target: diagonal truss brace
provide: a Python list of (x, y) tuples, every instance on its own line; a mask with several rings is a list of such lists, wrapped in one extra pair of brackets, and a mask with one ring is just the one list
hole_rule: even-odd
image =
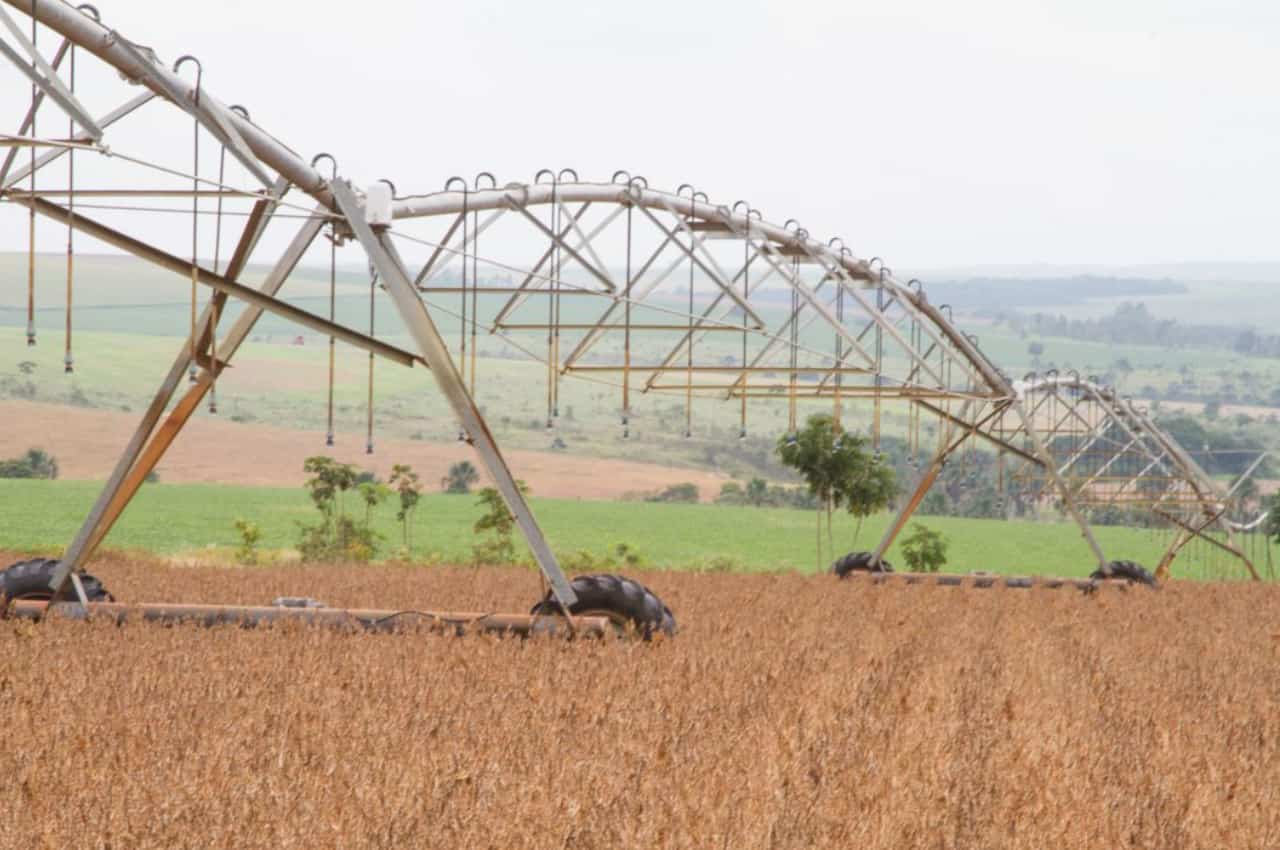
[(84, 107), (65, 85), (55, 70), (43, 57), (8, 14), (0, 7), (0, 20), (31, 59), (27, 61), (5, 41), (0, 38), (0, 53), (9, 59), (13, 65), (23, 72), (33, 83), (60, 107), (96, 141), (101, 139), (103, 131)]
[(431, 372), (520, 526), (530, 547), (554, 594), (567, 613), (577, 597), (560, 567), (478, 408), (469, 394), (444, 342), (400, 258), (388, 239), (385, 227), (376, 232), (365, 217), (364, 211), (351, 188), (343, 182), (335, 181), (330, 187), (336, 202), (357, 241), (361, 244), (383, 283), (407, 329), (424, 356), (433, 366)]

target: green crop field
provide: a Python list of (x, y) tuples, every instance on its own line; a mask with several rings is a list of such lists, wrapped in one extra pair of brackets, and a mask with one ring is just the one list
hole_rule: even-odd
[[(697, 567), (720, 557), (745, 570), (815, 570), (815, 514), (797, 510), (722, 506), (534, 499), (533, 507), (555, 550), (565, 556), (585, 550), (598, 556), (615, 543), (625, 542), (639, 549), (647, 563), (660, 567)], [(232, 524), (241, 517), (257, 522), (263, 531), (263, 550), (288, 550), (297, 540), (296, 522), (314, 522), (315, 512), (302, 489), (153, 484), (143, 488), (105, 544), (113, 548), (144, 550), (160, 554), (228, 559), (239, 538)], [(1066, 523), (983, 520), (929, 516), (917, 520), (943, 532), (950, 542), (948, 571), (988, 570), (1011, 574), (1082, 575), (1092, 570), (1089, 553), (1076, 528)], [(92, 482), (0, 480), (0, 502), (6, 506), (0, 529), (0, 550), (54, 552), (70, 540), (100, 488)], [(476, 538), (470, 526), (481, 513), (474, 496), (425, 495), (413, 524), (415, 560), (458, 563), (467, 561)], [(1107, 527), (1096, 529), (1109, 557), (1134, 559), (1154, 566), (1164, 537), (1142, 530)], [(399, 545), (400, 533), (392, 507), (382, 506), (374, 524), (385, 537), (383, 553), (390, 553)], [(871, 549), (889, 518), (881, 514), (865, 522), (856, 547)], [(838, 551), (854, 548), (854, 522), (850, 517), (838, 517), (835, 530)], [(889, 554), (890, 560), (902, 564), (898, 545)]]

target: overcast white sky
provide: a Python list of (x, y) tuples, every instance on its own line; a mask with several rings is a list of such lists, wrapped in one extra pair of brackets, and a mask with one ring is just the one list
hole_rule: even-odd
[(156, 49), (165, 62), (189, 52), (203, 60), (206, 86), (225, 102), (246, 104), (255, 121), (307, 156), (328, 149), (358, 184), (390, 176), (402, 192), (436, 190), (449, 175), (491, 170), (502, 181), (529, 180), (539, 167), (573, 167), (585, 178), (603, 180), (622, 167), (665, 189), (689, 181), (721, 203), (745, 198), (772, 220), (797, 219), (816, 236), (841, 235), (860, 256), (881, 255), (898, 268), (997, 263), (1141, 263), (1278, 259), (1274, 204), (1280, 185), (1280, 101), (1273, 89), (1280, 76), (1280, 5), (1265, 2), (1165, 0), (1034, 2), (919, 0), (832, 3), (815, 0), (650, 0), (626, 3), (365, 0), (356, 4), (263, 0), (199, 4), (133, 0), (98, 0), (106, 24)]

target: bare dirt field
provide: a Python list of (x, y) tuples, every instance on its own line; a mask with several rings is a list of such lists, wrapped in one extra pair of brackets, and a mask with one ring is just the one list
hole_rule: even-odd
[[(0, 707), (8, 733), (0, 757), (0, 847), (380, 847), (1081, 848), (1275, 848), (1280, 840), (1280, 587), (1173, 583), (1159, 591), (968, 590), (838, 584), (826, 577), (650, 573), (639, 576), (670, 603), (682, 625), (678, 638), (653, 644), (342, 633), (294, 628), (256, 630), (0, 621)], [(122, 600), (263, 602), (280, 593), (306, 593), (335, 604), (524, 611), (539, 593), (535, 574), (513, 570), (382, 568), (177, 569), (108, 557), (93, 567)]]
[[(260, 486), (300, 486), (304, 480), (303, 463), (306, 457), (323, 453), (387, 476), (393, 463), (407, 463), (416, 468), (430, 487), (455, 462), (468, 459), (479, 466), (474, 451), (464, 444), (405, 440), (380, 440), (375, 455), (365, 455), (362, 441), (353, 436), (332, 449), (324, 447), (322, 433), (196, 417), (189, 423), (159, 466), (165, 483), (230, 483)], [(140, 414), (7, 400), (0, 402), (0, 416), (6, 424), (0, 455), (15, 455), (31, 447), (42, 447), (57, 458), (62, 479), (104, 480), (135, 429)], [(697, 484), (704, 499), (713, 497), (727, 478), (706, 472), (626, 461), (590, 458), (561, 453), (512, 450), (504, 452), (515, 474), (526, 481), (537, 495), (550, 498), (616, 499), (628, 492), (659, 490), (671, 484), (688, 481)]]

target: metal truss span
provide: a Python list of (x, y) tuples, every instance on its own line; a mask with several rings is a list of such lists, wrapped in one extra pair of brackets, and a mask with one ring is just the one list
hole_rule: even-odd
[[(978, 433), (1013, 460), (1009, 478), (1020, 497), (1032, 502), (1056, 499), (1065, 493), (1087, 512), (1110, 509), (1147, 512), (1178, 531), (1158, 566), (1157, 575), (1165, 576), (1179, 551), (1192, 539), (1201, 539), (1239, 559), (1254, 579), (1259, 578), (1254, 565), (1234, 539), (1234, 533), (1255, 527), (1260, 519), (1246, 525), (1233, 522), (1226, 518), (1236, 489), (1221, 490), (1188, 452), (1150, 418), (1148, 411), (1109, 387), (1071, 371), (1064, 374), (1052, 371), (1042, 375), (1030, 374), (1013, 385), (1025, 416), (1015, 422), (1002, 415), (984, 424)], [(1034, 441), (1043, 445), (1052, 459), (1052, 466), (1027, 452)], [(1210, 531), (1220, 531), (1223, 540), (1208, 535)]]
[[(22, 107), (15, 134), (0, 136), (0, 203), (30, 216), (29, 268), (34, 269), (38, 219), (66, 228), (68, 305), (72, 301), (73, 235), (102, 242), (173, 273), (192, 304), (187, 334), (101, 495), (66, 553), (54, 581), (61, 594), (200, 405), (216, 397), (216, 383), (262, 316), (271, 313), (385, 360), (428, 370), (515, 516), (557, 598), (567, 607), (576, 600), (475, 401), (478, 383), (496, 379), (477, 358), (482, 339), (508, 346), (543, 363), (548, 429), (561, 417), (560, 382), (571, 377), (615, 386), (624, 437), (637, 399), (650, 394), (683, 398), (688, 435), (696, 399), (735, 405), (744, 437), (752, 404), (786, 405), (788, 430), (819, 405), (879, 440), (884, 403), (907, 402), (909, 433), (923, 415), (937, 421), (938, 450), (875, 553), (882, 556), (956, 448), (970, 439), (985, 440), (1023, 466), (1017, 474), (1077, 521), (1101, 568), (1107, 564), (1085, 514), (1108, 498), (1167, 512), (1197, 535), (1206, 516), (1231, 534), (1211, 483), (1186, 455), (1131, 405), (1087, 381), (1010, 381), (915, 281), (903, 281), (878, 259), (857, 257), (840, 238), (817, 239), (796, 221), (769, 222), (745, 200), (719, 205), (688, 184), (665, 192), (623, 171), (602, 182), (583, 181), (570, 169), (541, 172), (530, 181), (500, 185), (491, 174), (449, 179), (440, 191), (399, 197), (389, 180), (357, 190), (325, 153), (304, 159), (250, 118), (246, 108), (223, 103), (207, 88), (199, 61), (186, 55), (171, 65), (102, 23), (96, 10), (53, 0), (0, 0), (0, 103)], [(359, 247), (378, 277), (370, 295), (390, 301), (412, 344), (395, 347), (368, 329), (302, 309), (279, 298), (287, 279), (320, 237)], [(193, 151), (153, 144), (163, 121), (178, 122)], [(268, 258), (258, 249), (269, 226), (288, 230), (287, 248)], [(239, 280), (251, 261), (267, 264), (268, 273), (256, 288)], [(36, 280), (28, 276), (28, 315), (35, 316)], [(72, 370), (71, 312), (68, 308), (66, 366)], [(233, 247), (221, 255), (225, 211)], [(226, 328), (223, 314), (235, 302), (244, 307)], [(5, 6), (28, 18), (21, 27)], [(1151, 467), (1134, 472), (1138, 456)], [(133, 118), (145, 106), (148, 122)]]

